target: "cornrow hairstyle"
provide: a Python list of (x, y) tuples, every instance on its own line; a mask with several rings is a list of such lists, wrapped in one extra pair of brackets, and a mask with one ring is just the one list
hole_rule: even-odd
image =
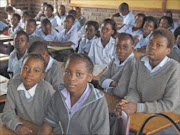
[(79, 54), (74, 53), (74, 54), (69, 55), (65, 63), (65, 68), (67, 66), (67, 62), (68, 63), (75, 59), (79, 59), (86, 63), (87, 68), (89, 73), (93, 73), (94, 66), (93, 63), (87, 54), (81, 53), (77, 53)]
[(168, 48), (172, 49), (174, 45), (175, 39), (174, 38), (174, 34), (173, 36), (172, 32), (167, 29), (163, 28), (159, 28), (154, 31), (153, 32), (151, 36), (153, 36), (160, 35), (164, 37), (168, 40), (168, 44), (167, 48)]

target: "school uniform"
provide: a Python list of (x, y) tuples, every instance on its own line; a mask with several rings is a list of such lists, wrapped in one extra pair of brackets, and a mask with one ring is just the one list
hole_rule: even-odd
[(152, 68), (149, 63), (149, 60), (147, 56), (144, 56), (137, 60), (135, 67), (132, 74), (129, 86), (128, 93), (125, 99), (135, 103), (137, 103), (137, 112), (153, 113), (168, 112), (172, 112), (179, 113), (180, 115), (180, 77), (179, 79), (180, 71), (180, 64), (174, 60), (169, 58), (166, 56), (157, 66), (152, 69)]
[(7, 71), (9, 72), (13, 72), (13, 76), (14, 76), (19, 73), (20, 73), (20, 69), (22, 64), (22, 62), (27, 53), (27, 49), (25, 52), (23, 56), (18, 60), (17, 56), (17, 52), (15, 48), (10, 54), (10, 56), (8, 62), (8, 67)]
[(51, 22), (53, 28), (57, 27), (58, 25), (55, 17), (53, 16), (55, 15), (51, 16), (51, 17), (47, 19)]
[(175, 22), (173, 22), (173, 28), (176, 29), (179, 25)]
[(135, 19), (134, 15), (133, 15), (132, 11), (128, 11), (130, 12), (128, 14), (124, 16), (120, 13), (119, 12), (121, 19), (122, 17), (122, 23), (128, 25), (134, 25)]
[(65, 16), (59, 16), (58, 13), (55, 17), (56, 21), (58, 25), (58, 26), (62, 26), (64, 23), (65, 17), (67, 16), (63, 15)]
[(76, 29), (74, 27), (70, 27), (72, 28), (67, 32), (66, 33), (66, 29), (64, 29), (59, 33), (58, 37), (58, 41), (63, 43), (66, 42), (70, 42), (74, 43), (70, 46), (75, 50), (77, 48), (78, 44), (78, 35)]
[(1, 21), (0, 22), (0, 30), (1, 32), (4, 28), (8, 27), (8, 25)]
[(143, 33), (142, 29), (139, 29), (135, 31), (133, 31), (133, 27), (135, 26), (132, 25), (124, 25), (124, 26), (116, 32), (120, 33), (124, 33), (122, 32), (127, 33), (133, 36), (133, 37), (138, 36), (140, 37), (137, 39), (141, 39), (143, 37)]
[(80, 22), (77, 20), (75, 20), (74, 23), (75, 24), (71, 27), (75, 27), (73, 28), (76, 29), (77, 32), (80, 30), (81, 26)]
[(53, 29), (51, 30), (51, 34), (45, 35), (43, 31), (42, 32), (42, 27), (38, 32), (38, 34), (42, 41), (50, 41), (57, 42), (58, 40), (58, 32), (57, 31)]
[(44, 79), (51, 84), (51, 85), (56, 87), (60, 85), (61, 84), (63, 84), (63, 74), (62, 69), (59, 63), (54, 59), (50, 56), (50, 58), (47, 66), (45, 70), (45, 77)]
[(81, 27), (85, 25), (86, 21), (86, 18), (84, 16), (80, 16), (80, 18), (78, 20), (81, 26)]
[(84, 37), (85, 33), (85, 26), (86, 25), (82, 26), (80, 30), (78, 32), (78, 38), (80, 39)]
[[(14, 7), (13, 6), (14, 13), (19, 14), (21, 17), (23, 13), (21, 9), (17, 9)], [(12, 17), (13, 14), (9, 15), (8, 13), (8, 20), (11, 21)]]
[(28, 49), (32, 44), (33, 43), (37, 41), (41, 41), (41, 39), (38, 34), (37, 29), (30, 35), (29, 36), (29, 42)]
[(110, 63), (115, 56), (115, 39), (111, 37), (109, 41), (105, 47), (104, 48), (101, 42), (101, 37), (96, 39), (95, 39), (91, 45), (90, 50), (88, 55), (91, 59), (94, 64), (101, 65)]
[[(124, 62), (120, 64), (120, 62), (117, 56), (113, 59), (106, 69), (102, 74), (101, 77), (100, 75), (99, 83), (104, 90), (106, 92), (112, 95), (117, 96), (121, 98), (124, 98), (128, 91), (129, 82), (132, 74), (135, 63), (135, 61), (133, 51)], [(111, 82), (112, 82), (114, 81), (118, 82), (118, 85), (115, 87), (110, 87)]]
[(135, 49), (140, 48), (141, 48), (148, 45), (150, 37), (153, 32), (151, 32), (148, 36), (144, 38), (143, 36), (140, 40), (139, 38), (139, 42), (136, 44)]
[(60, 86), (59, 88), (53, 96), (49, 105), (45, 120), (47, 122), (54, 128), (53, 131), (57, 134), (79, 135), (80, 134), (101, 134), (105, 135), (110, 133), (109, 128), (110, 127), (109, 123), (109, 119), (108, 108), (104, 94), (100, 91), (94, 88), (95, 87), (91, 84), (87, 84), (86, 90), (85, 90), (83, 94), (77, 102), (71, 107), (70, 94), (64, 86)]
[(25, 29), (25, 21), (24, 23), (21, 19), (20, 22), (20, 27), (23, 29)]
[(167, 56), (179, 62), (180, 64), (180, 50), (178, 46), (177, 47), (177, 42), (174, 47), (171, 51), (171, 53)]
[(9, 36), (14, 37), (16, 35), (17, 31), (22, 30), (20, 23), (18, 23), (18, 24), (13, 30), (13, 25), (8, 31)]
[(84, 52), (88, 54), (92, 43), (94, 40), (95, 39), (97, 39), (97, 36), (95, 36), (90, 40), (86, 38), (84, 38), (80, 41), (79, 50), (78, 48), (78, 53), (83, 53)]

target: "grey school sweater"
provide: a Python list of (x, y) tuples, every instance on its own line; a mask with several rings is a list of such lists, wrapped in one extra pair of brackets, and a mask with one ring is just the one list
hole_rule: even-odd
[(180, 52), (177, 51), (177, 49), (173, 48), (171, 52), (168, 56), (169, 57), (179, 62), (180, 64)]
[(100, 77), (99, 82), (100, 85), (102, 86), (103, 81), (108, 78), (118, 82), (118, 86), (116, 87), (110, 87), (105, 90), (106, 91), (112, 95), (119, 96), (117, 97), (124, 98), (128, 91), (129, 82), (131, 77), (131, 73), (132, 74), (135, 63), (135, 59), (134, 58), (125, 63), (125, 65), (118, 68), (115, 64), (114, 61), (115, 59), (112, 60), (110, 64), (109, 64), (107, 68)]
[(45, 80), (49, 82), (52, 86), (56, 86), (57, 87), (61, 84), (63, 84), (63, 74), (62, 69), (59, 63), (54, 59), (53, 58), (53, 63), (51, 68), (45, 73)]
[(144, 103), (145, 107), (144, 113), (148, 113), (171, 112), (173, 112), (180, 113), (180, 64), (174, 60), (172, 59), (165, 64), (162, 68), (158, 70), (154, 73), (150, 73), (150, 71), (144, 66), (144, 62), (140, 60), (143, 57), (139, 57), (141, 58), (136, 62), (135, 67), (132, 74), (129, 87), (127, 96), (124, 98), (126, 99), (133, 102), (138, 103), (136, 108), (139, 108), (139, 103)]
[(89, 96), (87, 100), (80, 109), (75, 112), (71, 118), (70, 118), (67, 107), (66, 108), (65, 100), (64, 96), (61, 94), (61, 90), (65, 88), (62, 85), (60, 89), (55, 92), (48, 107), (48, 111), (45, 118), (45, 121), (49, 123), (53, 128), (54, 126), (53, 132), (60, 134), (77, 135), (91, 135), (95, 134), (100, 135), (109, 135), (110, 130), (109, 127), (110, 127), (109, 122), (109, 117), (108, 108), (104, 94), (100, 91), (94, 88), (94, 87), (91, 83), (90, 85), (91, 91)]
[(41, 80), (38, 84), (35, 91), (35, 94), (32, 101), (28, 101), (25, 96), (20, 92), (22, 91), (17, 91), (17, 87), (21, 84), (21, 80), (19, 79), (14, 79), (10, 82), (7, 94), (7, 97), (5, 105), (2, 116), (2, 121), (7, 127), (8, 128), (15, 131), (15, 128), (19, 122), (20, 125), (20, 123), (16, 118), (16, 111), (18, 116), (23, 119), (26, 120), (30, 121), (38, 125), (41, 125), (43, 121), (46, 110), (49, 103), (52, 95), (53, 95), (54, 91), (52, 87), (48, 82)]

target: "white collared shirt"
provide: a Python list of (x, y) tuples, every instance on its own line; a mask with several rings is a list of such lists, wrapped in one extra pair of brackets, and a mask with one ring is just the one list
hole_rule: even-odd
[(133, 15), (132, 11), (128, 11), (130, 12), (128, 14), (124, 16), (120, 13), (120, 16), (122, 19), (123, 24), (126, 24), (129, 25), (127, 24), (134, 25), (135, 19), (134, 15)]
[(9, 35), (12, 37), (14, 37), (16, 33), (20, 28), (21, 30), (20, 24), (21, 26), (20, 21), (17, 26), (13, 29), (13, 25), (8, 31)]
[(55, 17), (53, 16), (55, 15), (51, 16), (52, 17), (48, 18), (49, 19), (51, 23), (53, 28), (57, 27), (58, 25)]
[(23, 90), (25, 94), (25, 96), (28, 100), (31, 96), (32, 98), (35, 94), (35, 92), (37, 85), (37, 84), (33, 86), (33, 87), (28, 90), (27, 91), (23, 83), (22, 83), (18, 86), (17, 91)]
[(101, 37), (99, 38), (98, 38), (94, 40), (93, 41), (91, 45), (90, 50), (88, 54), (88, 55), (91, 59), (93, 63), (97, 65), (101, 65), (110, 63), (115, 56), (115, 39), (111, 37), (109, 41), (104, 48), (101, 41)]
[(57, 31), (53, 29), (51, 30), (51, 34), (45, 35), (43, 31), (42, 32), (42, 27), (38, 32), (38, 36), (42, 39), (40, 40), (47, 41), (52, 41), (57, 42), (58, 40), (58, 32)]
[(171, 61), (169, 60), (171, 59), (166, 56), (157, 66), (152, 69), (151, 64), (150, 66), (149, 58), (146, 56), (144, 57), (140, 60), (144, 62), (144, 64), (148, 70), (152, 73), (156, 72), (158, 70), (164, 66), (168, 61)]
[(54, 60), (50, 55), (49, 58), (50, 56), (48, 64), (45, 70), (46, 73), (52, 66), (54, 61)]
[(58, 15), (56, 15), (55, 18), (57, 22), (58, 26), (63, 26), (64, 22), (66, 16), (61, 16), (61, 17)]

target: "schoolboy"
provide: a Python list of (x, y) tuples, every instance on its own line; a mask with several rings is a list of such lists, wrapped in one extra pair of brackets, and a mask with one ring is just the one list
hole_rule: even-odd
[(114, 58), (100, 77), (99, 82), (100, 86), (105, 89), (103, 90), (106, 92), (119, 97), (122, 98), (127, 94), (128, 90), (129, 83), (133, 70), (135, 63), (134, 55), (133, 53), (134, 47), (134, 43), (133, 38), (130, 34), (124, 33), (119, 33), (116, 40), (116, 46), (115, 51), (116, 49), (116, 54), (115, 58)]
[(75, 18), (73, 27), (77, 30), (77, 32), (80, 30), (81, 26), (80, 22), (76, 19), (77, 14), (75, 10), (70, 10), (68, 13), (68, 15), (71, 15)]
[(174, 45), (174, 36), (169, 30), (165, 29), (158, 29), (153, 32), (150, 38), (149, 43), (147, 47), (147, 56), (141, 57), (136, 62), (130, 82), (127, 96), (125, 98), (125, 102), (121, 101), (116, 107), (117, 111), (122, 112), (120, 111), (124, 110), (130, 114), (138, 112), (150, 113), (173, 112), (180, 114), (180, 101), (179, 103), (180, 95), (180, 86), (179, 88), (180, 80), (179, 76), (180, 72), (180, 64), (176, 61), (167, 57)]
[(53, 14), (54, 9), (52, 5), (50, 4), (48, 4), (45, 8), (45, 16), (49, 19), (51, 23), (53, 28), (57, 27), (58, 25), (56, 20)]
[(122, 19), (122, 27), (124, 24), (129, 25), (134, 25), (134, 22), (135, 18), (132, 12), (133, 11), (129, 11), (129, 5), (127, 3), (123, 3), (119, 5), (119, 13), (114, 14), (112, 17), (112, 19), (115, 17), (121, 17)]
[(38, 34), (38, 30), (36, 28), (36, 20), (34, 19), (28, 19), (26, 25), (25, 30), (29, 37), (29, 44), (28, 49), (30, 45), (31, 46), (32, 43), (36, 41), (41, 41), (41, 39)]
[(81, 27), (85, 25), (86, 21), (86, 19), (81, 13), (81, 8), (79, 7), (75, 7), (76, 14), (76, 18), (79, 22), (81, 26)]
[(21, 17), (20, 23), (20, 27), (23, 29), (25, 29), (25, 25), (27, 22), (27, 21), (30, 17), (28, 11), (23, 11), (23, 13)]
[(87, 55), (83, 54), (72, 54), (67, 60), (65, 64), (64, 85), (59, 87), (59, 88), (53, 96), (49, 105), (47, 114), (45, 120), (41, 129), (40, 135), (49, 134), (53, 131), (58, 134), (78, 135), (81, 134), (85, 135), (94, 134), (109, 134), (109, 118), (108, 109), (107, 105), (106, 100), (102, 92), (94, 88), (92, 84), (87, 82), (91, 82), (93, 75), (92, 76), (93, 68), (93, 63)]
[(20, 15), (21, 17), (22, 13), (22, 10), (20, 9), (16, 9), (16, 8), (11, 6), (7, 6), (5, 9), (6, 14), (7, 12), (8, 18), (9, 23), (10, 22), (12, 18), (12, 15), (15, 13)]
[(26, 32), (25, 32), (21, 30), (22, 31), (18, 31), (14, 39), (15, 43), (14, 45), (14, 49), (10, 54), (9, 60), (8, 63), (8, 67), (7, 71), (13, 74), (13, 76), (14, 76), (20, 72), (20, 67), (21, 69), (22, 62), (27, 52), (27, 48), (29, 40), (29, 38)]
[(19, 14), (14, 13), (12, 16), (11, 24), (12, 26), (11, 27), (8, 31), (9, 36), (10, 36), (14, 37), (17, 31), (18, 31), (23, 29), (20, 27), (20, 20), (21, 18)]
[(5, 105), (2, 116), (2, 121), (6, 126), (8, 128), (12, 130), (18, 134), (32, 134), (32, 130), (27, 126), (23, 125), (17, 118), (16, 120), (16, 114), (21, 118), (28, 121), (32, 122), (38, 125), (41, 125), (43, 121), (45, 112), (46, 112), (49, 102), (54, 91), (51, 85), (47, 82), (43, 80), (44, 76), (44, 71), (46, 66), (46, 62), (45, 61), (41, 55), (33, 54), (31, 54), (26, 56), (23, 62), (19, 79), (12, 79), (9, 84), (8, 92), (7, 93), (7, 97)]
[(168, 56), (169, 57), (179, 62), (180, 64), (180, 25), (179, 28), (178, 26), (174, 32), (175, 39), (176, 41), (174, 46), (171, 52)]
[(64, 21), (66, 16), (65, 12), (66, 14), (66, 10), (64, 5), (59, 5), (58, 8), (58, 12), (56, 16), (55, 16), (58, 26), (63, 26), (64, 25)]
[(48, 82), (55, 88), (56, 88), (61, 84), (63, 84), (63, 75), (62, 70), (59, 63), (49, 55), (48, 49), (46, 45), (42, 42), (41, 41), (37, 41), (33, 43), (28, 50), (28, 54), (34, 53), (37, 54), (41, 54), (45, 60), (47, 64), (47, 66), (45, 70), (45, 77), (44, 79)]

